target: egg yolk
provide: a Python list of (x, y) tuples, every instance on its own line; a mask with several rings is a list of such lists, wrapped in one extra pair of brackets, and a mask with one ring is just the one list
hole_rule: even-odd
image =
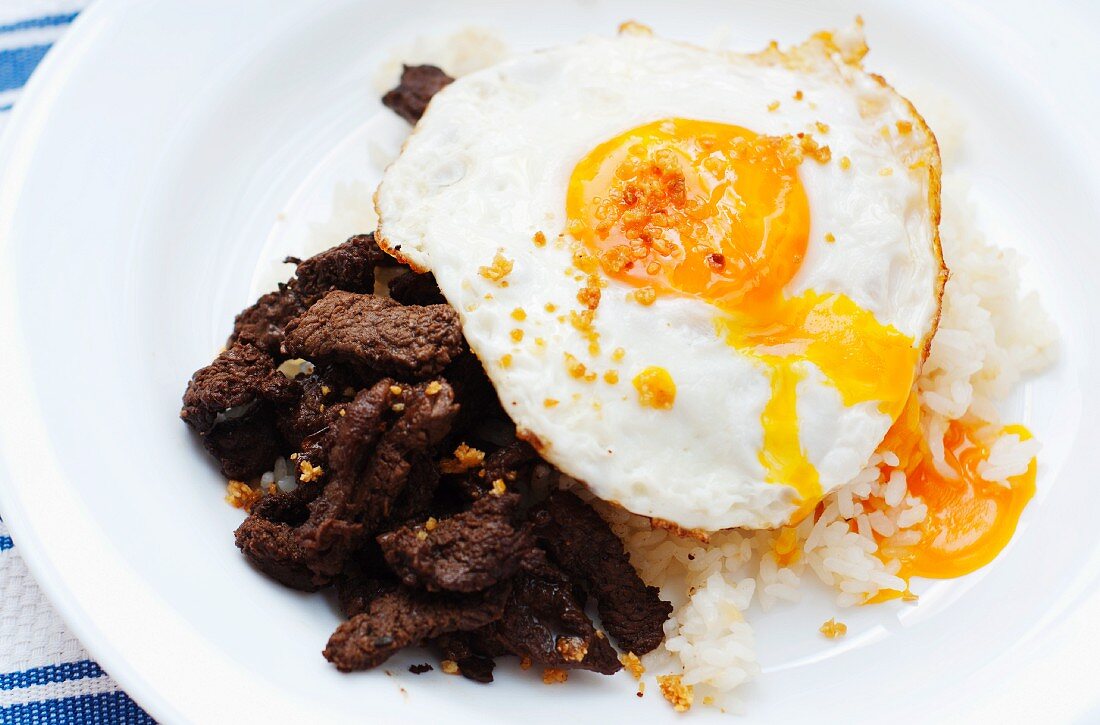
[(771, 396), (762, 413), (763, 442), (759, 457), (768, 481), (793, 486), (808, 511), (823, 493), (819, 478), (800, 441), (796, 391), (810, 361), (839, 392), (845, 406), (872, 401), (893, 418), (902, 408), (913, 382), (919, 353), (911, 338), (884, 324), (843, 294), (807, 292), (791, 298), (783, 289), (800, 269), (810, 235), (810, 204), (797, 172), (803, 156), (798, 138), (760, 135), (737, 125), (669, 118), (632, 129), (594, 148), (574, 169), (565, 201), (570, 234), (598, 258), (601, 271), (610, 278), (651, 291), (645, 298), (666, 294), (700, 298), (718, 310), (717, 331), (730, 345), (759, 361), (769, 372)]
[[(916, 545), (893, 548), (884, 546), (881, 555), (898, 559), (903, 565), (898, 575), (907, 580), (912, 576), (935, 578), (954, 578), (974, 571), (992, 561), (1013, 536), (1022, 512), (1035, 493), (1036, 461), (1032, 459), (1025, 473), (1008, 478), (1007, 485), (983, 479), (979, 473), (979, 465), (988, 459), (990, 447), (999, 435), (1015, 435), (1024, 441), (1032, 436), (1023, 426), (1009, 426), (994, 432), (982, 421), (951, 421), (943, 439), (945, 471), (936, 466), (933, 454), (921, 425), (919, 404), (914, 394), (882, 443), (882, 449), (894, 452), (899, 458), (897, 469), (905, 472), (910, 493), (920, 497), (928, 508), (928, 515), (919, 527), (920, 539)], [(883, 472), (889, 477), (891, 468)]]
[(640, 403), (644, 406), (659, 409), (670, 409), (674, 404), (676, 389), (674, 381), (666, 369), (655, 366), (649, 366), (636, 375), (632, 382), (638, 393)]

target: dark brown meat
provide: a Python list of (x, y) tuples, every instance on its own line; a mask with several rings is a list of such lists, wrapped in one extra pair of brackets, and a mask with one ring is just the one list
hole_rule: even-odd
[(398, 583), (386, 569), (376, 546), (353, 555), (335, 581), (336, 594), (342, 611), (349, 618), (368, 610), (371, 601), (386, 592), (396, 589)]
[(342, 671), (364, 670), (378, 666), (397, 651), (449, 632), (474, 630), (500, 618), (509, 589), (508, 583), (486, 591), (467, 595), (434, 595), (402, 588), (380, 595), (371, 602), (367, 612), (356, 615), (339, 626), (330, 638), (323, 655)]
[(457, 435), (465, 436), (490, 419), (494, 419), (506, 427), (512, 422), (501, 406), (497, 394), (480, 361), (471, 351), (466, 349), (443, 371), (442, 376), (449, 381), (455, 390), (456, 398), (461, 407), (459, 415), (454, 427)]
[(442, 660), (449, 660), (454, 662), (458, 665), (460, 674), (466, 678), (479, 683), (489, 683), (493, 681), (493, 672), (496, 663), (492, 656), (481, 651), (478, 646), (480, 639), (476, 633), (466, 632), (453, 632), (437, 637), (434, 643), (440, 648)]
[(446, 300), (439, 289), (434, 276), (430, 273), (418, 273), (414, 271), (409, 271), (396, 277), (390, 281), (388, 290), (391, 297), (404, 305), (418, 305), (423, 306), (441, 304), (446, 304)]
[(290, 586), (311, 591), (327, 584), (340, 574), (349, 559), (384, 521), (406, 487), (415, 461), (431, 452), (447, 433), (456, 411), (451, 388), (442, 382), (401, 388), (387, 378), (371, 388), (360, 392), (333, 424), (330, 433), (329, 469), (321, 474), (327, 481), (319, 495), (308, 503), (308, 516), (298, 525), (251, 515), (237, 531), (236, 543), (258, 566)]
[(315, 591), (325, 583), (316, 580), (310, 568), (311, 554), (303, 549), (299, 542), (297, 528), (306, 522), (309, 515), (309, 505), (319, 494), (322, 488), (319, 482), (300, 485), (290, 492), (280, 492), (265, 496), (253, 506), (249, 515), (235, 532), (236, 543), (255, 566), (269, 576), (289, 587), (305, 591)]
[(370, 603), (379, 596), (395, 588), (396, 584), (390, 580), (365, 577), (354, 577), (343, 573), (334, 582), (341, 611), (349, 618), (368, 611)]
[(267, 406), (263, 405), (238, 418), (218, 423), (209, 433), (200, 436), (200, 440), (207, 452), (218, 461), (221, 474), (232, 480), (247, 480), (260, 475), (271, 468), (272, 463), (283, 451), (282, 442), (275, 422)]
[(310, 302), (315, 301), (334, 289), (357, 293), (369, 294), (373, 292), (375, 279), (374, 271), (381, 252), (372, 233), (352, 237), (343, 243), (318, 254), (298, 264), (292, 285), (297, 293)]
[(429, 532), (423, 524), (405, 526), (379, 536), (378, 541), (387, 562), (406, 586), (424, 588), (430, 591), (472, 592), (484, 589), (512, 576), (518, 569), (524, 557), (530, 553), (535, 542), (527, 526), (514, 526), (513, 518), (519, 503), (519, 496), (512, 494), (487, 495), (475, 502), (470, 511), (439, 520)]
[(490, 493), (496, 480), (503, 481), (507, 489), (526, 495), (530, 489), (529, 483), (534, 466), (541, 460), (530, 445), (525, 442), (517, 440), (494, 451), (487, 456), (482, 467), (469, 471), (459, 485), (467, 498), (478, 499)]
[(644, 584), (632, 566), (621, 542), (595, 510), (573, 494), (565, 491), (555, 491), (532, 516), (540, 543), (563, 570), (582, 583), (597, 602), (601, 621), (622, 649), (641, 655), (657, 647), (663, 639), (663, 625), (671, 612), (671, 604), (660, 599), (658, 589)]
[(506, 485), (512, 484), (521, 479), (528, 473), (528, 469), (541, 460), (533, 448), (525, 442), (517, 440), (495, 451), (486, 457), (483, 467), (478, 476), (490, 484), (494, 481), (499, 479), (504, 481)]
[(279, 289), (261, 296), (255, 303), (238, 314), (234, 323), (234, 329), (227, 344), (232, 345), (238, 342), (253, 345), (279, 360), (284, 328), (290, 320), (306, 311), (307, 307), (296, 292), (289, 285), (281, 284)]
[(192, 377), (184, 394), (181, 418), (200, 434), (208, 434), (220, 422), (242, 417), (253, 407), (263, 402), (286, 403), (293, 399), (293, 390), (287, 378), (277, 371), (270, 355), (252, 345), (234, 344), (219, 355), (212, 364), (197, 371)]
[[(312, 375), (301, 375), (290, 382), (297, 396), (293, 403), (280, 408), (277, 415), (280, 432), (293, 450), (301, 451), (307, 439), (324, 432), (340, 416), (340, 412), (354, 395), (358, 381), (358, 376), (339, 368), (331, 367), (317, 370)], [(320, 461), (311, 461), (316, 465), (325, 465)]]
[(290, 403), (294, 398), (294, 391), (289, 381), (275, 369), (273, 359), (264, 351), (251, 345), (237, 343), (220, 354), (211, 365), (201, 369), (194, 374), (184, 395), (181, 418), (198, 433), (204, 446), (219, 462), (223, 474), (232, 479), (245, 479), (261, 474), (280, 453), (283, 443), (275, 424), (275, 405)]
[(385, 94), (382, 99), (383, 104), (414, 125), (424, 113), (431, 98), (440, 90), (455, 80), (438, 67), (430, 65), (406, 66), (403, 70), (399, 85)]
[(317, 363), (340, 363), (401, 378), (423, 379), (438, 374), (462, 351), (463, 341), (457, 315), (448, 305), (406, 306), (384, 297), (333, 291), (311, 307), (305, 314), (290, 322), (286, 329), (285, 350), (290, 355), (303, 357)]
[[(432, 451), (448, 432), (457, 411), (450, 386), (439, 381), (415, 386), (399, 386), (387, 379), (358, 395), (334, 427), (334, 444), (330, 456), (333, 478), (323, 499), (327, 513), (339, 512), (343, 518), (350, 511), (372, 531), (391, 514), (393, 505), (405, 489), (416, 461)], [(397, 412), (398, 416), (387, 428), (380, 420)]]
[(412, 520), (426, 518), (440, 481), (440, 474), (436, 462), (425, 454), (412, 458), (408, 478), (403, 490), (393, 503), (387, 518), (389, 524), (396, 526)]
[(480, 636), (506, 650), (546, 667), (583, 669), (612, 675), (622, 667), (615, 651), (606, 637), (597, 631), (578, 600), (572, 583), (564, 573), (541, 557), (528, 557), (523, 570), (512, 580), (512, 592), (500, 620), (479, 631)]

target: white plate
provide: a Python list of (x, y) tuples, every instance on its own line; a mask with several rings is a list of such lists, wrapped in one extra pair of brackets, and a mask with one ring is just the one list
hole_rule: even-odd
[(728, 29), (733, 47), (753, 48), (774, 37), (786, 42), (864, 14), (873, 51), (866, 62), (906, 90), (931, 87), (955, 102), (968, 124), (967, 151), (958, 163), (972, 177), (983, 220), (1000, 243), (1022, 249), (1032, 260), (1026, 271), (1064, 334), (1061, 363), (1011, 402), (1009, 413), (1030, 425), (1044, 443), (1037, 496), (1010, 547), (992, 566), (964, 580), (927, 585), (917, 608), (891, 604), (843, 613), (851, 634), (837, 644), (826, 643), (814, 630), (833, 611), (822, 598), (755, 618), (765, 674), (744, 692), (750, 718), (769, 721), (812, 716), (819, 720), (1088, 719), (1100, 717), (1095, 657), (1100, 645), (1100, 552), (1094, 532), (1096, 425), (1081, 412), (1100, 410), (1096, 340), (1100, 157), (1095, 130), (1100, 108), (1098, 12), (1084, 1), (1050, 7), (1032, 3), (739, 2), (708, 0), (662, 4), (619, 1), (418, 3), (274, 0), (100, 0), (80, 19), (32, 80), (0, 147), (0, 272), (2, 509), (26, 560), (61, 613), (98, 659), (152, 715), (171, 722), (352, 720), (543, 721), (674, 717), (654, 691), (635, 699), (630, 679), (577, 675), (565, 686), (548, 687), (506, 665), (496, 684), (482, 688), (452, 677), (408, 675), (402, 656), (383, 672), (339, 675), (318, 653), (339, 618), (328, 599), (288, 591), (251, 571), (231, 542), (240, 514), (223, 503), (223, 483), (176, 416), (189, 372), (208, 362), (276, 255), (302, 247), (309, 221), (324, 218), (334, 181), (372, 178), (361, 139), (379, 108), (369, 80), (389, 49), (414, 37), (475, 23), (496, 27), (518, 49), (612, 31), (620, 20), (637, 17), (669, 36), (705, 41)]

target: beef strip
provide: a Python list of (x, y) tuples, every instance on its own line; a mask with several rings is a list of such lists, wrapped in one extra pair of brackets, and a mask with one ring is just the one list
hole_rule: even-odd
[[(338, 511), (343, 517), (352, 512), (372, 531), (391, 514), (391, 509), (405, 489), (416, 461), (433, 451), (448, 432), (457, 410), (450, 385), (440, 381), (412, 386), (399, 386), (387, 379), (358, 395), (334, 427), (335, 440), (330, 457), (334, 477), (323, 498), (327, 515)], [(395, 407), (400, 407), (399, 416), (387, 429), (379, 426), (380, 413), (387, 414)]]
[(296, 529), (308, 520), (310, 503), (320, 494), (322, 486), (318, 481), (301, 485), (288, 492), (280, 492), (265, 496), (253, 506), (248, 516), (235, 532), (236, 543), (255, 566), (272, 578), (289, 587), (305, 591), (316, 591), (325, 582), (317, 582), (309, 566), (311, 556), (299, 543)]
[(484, 589), (512, 576), (518, 569), (522, 560), (533, 549), (534, 541), (528, 527), (515, 525), (513, 518), (521, 499), (514, 494), (488, 495), (476, 501), (470, 510), (438, 521), (430, 532), (423, 524), (405, 526), (379, 536), (378, 541), (388, 564), (406, 586), (425, 588), (430, 591), (472, 592)]
[(461, 408), (454, 426), (455, 434), (469, 439), (479, 427), (491, 419), (506, 427), (511, 425), (511, 420), (500, 405), (499, 398), (480, 361), (470, 350), (464, 349), (442, 374), (452, 385)]
[(415, 124), (424, 113), (431, 98), (440, 90), (455, 80), (440, 69), (432, 65), (406, 66), (403, 70), (399, 85), (385, 94), (382, 99), (382, 103), (410, 123)]
[(286, 403), (293, 399), (292, 387), (286, 377), (277, 371), (272, 357), (253, 345), (234, 344), (219, 355), (212, 364), (197, 371), (192, 377), (184, 394), (181, 418), (200, 434), (210, 433), (218, 423), (239, 417), (244, 410), (263, 402)]
[(558, 490), (552, 493), (543, 505), (534, 512), (531, 517), (540, 543), (563, 570), (582, 583), (596, 600), (602, 623), (621, 648), (639, 655), (649, 652), (660, 644), (663, 638), (663, 625), (672, 610), (671, 604), (660, 599), (658, 589), (644, 584), (632, 566), (620, 540), (596, 511), (572, 493)]
[(329, 584), (343, 569), (347, 561), (388, 516), (406, 486), (415, 460), (428, 454), (447, 433), (456, 411), (451, 390), (445, 383), (400, 387), (386, 378), (369, 389), (361, 391), (345, 409), (345, 415), (337, 418), (327, 436), (331, 442), (329, 469), (321, 474), (327, 481), (319, 495), (308, 503), (308, 516), (298, 525), (251, 515), (236, 532), (237, 545), (259, 567), (289, 586), (309, 590)]
[(482, 638), (478, 637), (476, 633), (464, 632), (453, 632), (439, 636), (434, 642), (441, 652), (441, 660), (449, 660), (454, 662), (458, 665), (460, 674), (466, 678), (479, 683), (489, 683), (493, 681), (493, 672), (496, 663), (492, 655), (482, 652), (479, 646)]
[(204, 446), (219, 462), (223, 475), (233, 479), (243, 479), (258, 475), (265, 471), (281, 450), (282, 440), (275, 425), (275, 406), (291, 402), (294, 398), (293, 385), (274, 367), (274, 360), (264, 351), (252, 345), (236, 343), (220, 354), (211, 365), (201, 369), (194, 374), (184, 394), (181, 418), (198, 433)]
[(622, 667), (615, 651), (606, 637), (599, 633), (585, 613), (572, 583), (563, 572), (540, 556), (530, 556), (525, 560), (523, 569), (512, 581), (512, 591), (501, 618), (477, 633), (484, 641), (483, 647), (496, 647), (529, 659), (534, 663), (547, 667), (591, 670), (603, 674), (613, 674)]
[(394, 501), (388, 516), (386, 527), (395, 527), (415, 519), (423, 520), (427, 516), (440, 481), (440, 474), (436, 462), (426, 455), (412, 457), (407, 481), (403, 490)]
[(310, 305), (331, 289), (368, 293), (373, 292), (376, 266), (398, 264), (375, 243), (374, 233), (351, 237), (346, 242), (303, 261), (291, 257), (285, 261), (298, 265), (296, 275), (288, 283), (280, 284), (277, 290), (263, 295), (252, 305), (237, 315), (227, 346), (239, 342), (255, 345), (275, 358), (280, 359), (285, 327), (289, 321), (305, 312)]
[(398, 584), (386, 567), (380, 551), (375, 542), (369, 541), (364, 547), (350, 558), (335, 581), (336, 594), (342, 611), (349, 618), (368, 610), (370, 602), (382, 594), (396, 589)]
[(490, 493), (496, 480), (503, 481), (507, 489), (526, 495), (530, 489), (529, 483), (534, 466), (541, 460), (530, 445), (525, 442), (516, 440), (498, 449), (487, 455), (481, 468), (471, 470), (457, 484), (468, 498), (476, 500)]
[(323, 655), (341, 671), (370, 669), (379, 665), (401, 648), (418, 645), (427, 640), (449, 632), (473, 630), (491, 623), (501, 616), (510, 586), (507, 582), (477, 594), (456, 595), (429, 594), (402, 587), (382, 594), (370, 602), (368, 611), (356, 615), (339, 626), (330, 638)]
[[(280, 431), (292, 449), (302, 451), (306, 439), (324, 432), (340, 415), (351, 395), (345, 395), (345, 392), (354, 392), (359, 379), (357, 375), (335, 366), (316, 370), (312, 375), (300, 375), (290, 383), (297, 394), (293, 403), (279, 409), (277, 418)], [(314, 465), (324, 465), (322, 461), (313, 461)]]
[(238, 314), (235, 319), (233, 332), (226, 344), (231, 345), (237, 342), (253, 345), (263, 350), (274, 358), (279, 359), (284, 327), (290, 320), (306, 311), (307, 307), (295, 290), (285, 284), (280, 284), (277, 290), (263, 295), (255, 303)]
[(200, 436), (200, 440), (209, 454), (218, 461), (221, 474), (231, 480), (248, 480), (261, 475), (271, 468), (272, 463), (283, 451), (278, 429), (267, 407), (263, 406), (250, 411), (247, 415), (217, 424), (210, 433)]
[(494, 481), (499, 479), (504, 481), (506, 485), (511, 484), (523, 479), (531, 467), (541, 460), (533, 448), (524, 441), (516, 440), (488, 455), (478, 476), (490, 484)]
[(380, 261), (380, 251), (373, 234), (355, 235), (343, 243), (320, 253), (298, 264), (292, 285), (298, 294), (310, 302), (315, 301), (334, 289), (350, 292), (370, 294), (374, 289), (375, 276), (374, 272), (376, 264)]
[(421, 306), (403, 306), (388, 298), (337, 291), (329, 293), (305, 313), (288, 324), (284, 346), (288, 354), (309, 359), (316, 363), (345, 363), (360, 369), (403, 378), (422, 379), (438, 374), (462, 351), (463, 340), (456, 312), (447, 305)]
[(431, 273), (418, 273), (414, 271), (408, 271), (391, 280), (388, 287), (389, 296), (404, 305), (418, 305), (423, 306), (447, 303), (439, 288), (434, 277)]

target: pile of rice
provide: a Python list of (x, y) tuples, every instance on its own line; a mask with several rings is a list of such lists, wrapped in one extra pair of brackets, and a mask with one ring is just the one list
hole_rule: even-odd
[[(815, 521), (811, 516), (796, 527), (774, 531), (725, 531), (712, 535), (707, 544), (650, 526), (649, 520), (597, 501), (593, 502), (622, 539), (642, 578), (675, 606), (665, 626), (666, 642), (643, 660), (648, 672), (682, 674), (682, 684), (694, 686), (695, 701), (731, 708), (740, 706), (732, 691), (759, 673), (752, 628), (744, 614), (755, 601), (762, 609), (800, 600), (799, 586), (804, 576), (812, 576), (836, 591), (836, 604), (842, 608), (863, 604), (884, 590), (907, 591), (906, 582), (897, 576), (901, 563), (880, 555), (876, 533), (885, 546), (903, 546), (920, 540), (917, 528), (928, 513), (923, 501), (908, 492), (905, 473), (894, 470), (887, 479), (878, 466), (899, 463), (893, 451), (879, 451), (853, 480), (825, 498), (823, 514)], [(942, 319), (918, 384), (923, 423), (930, 442), (941, 441), (950, 421), (973, 415), (990, 422), (998, 420), (996, 402), (1010, 393), (1024, 375), (1041, 370), (1052, 362), (1056, 338), (1053, 326), (1033, 294), (1022, 294), (1016, 254), (988, 244), (974, 225), (972, 207), (945, 192), (941, 231), (944, 255), (952, 274), (945, 291)], [(1000, 481), (1025, 472), (1039, 444), (1008, 434), (999, 438), (979, 472), (985, 480)], [(947, 472), (942, 443), (933, 454)], [(945, 190), (959, 185), (954, 179), (945, 179)]]

